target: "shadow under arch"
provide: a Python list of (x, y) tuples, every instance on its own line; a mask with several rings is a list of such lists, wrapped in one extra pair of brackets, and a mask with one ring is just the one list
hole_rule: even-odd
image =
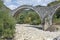
[(57, 7), (55, 10), (55, 11), (52, 17), (52, 21), (53, 25), (60, 25), (60, 7)]

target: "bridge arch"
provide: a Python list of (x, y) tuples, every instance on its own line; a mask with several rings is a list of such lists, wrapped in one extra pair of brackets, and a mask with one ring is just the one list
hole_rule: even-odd
[(25, 10), (23, 9), (28, 9), (33, 10), (36, 14), (37, 12), (38, 17), (39, 16), (41, 22), (41, 17), (39, 13), (38, 14), (38, 10), (34, 9), (36, 8), (30, 5), (23, 5), (17, 8), (18, 9), (13, 10), (13, 17), (15, 17), (19, 16), (19, 14), (23, 11)]
[(32, 6), (30, 5), (23, 5), (17, 8), (18, 9), (13, 10), (13, 14), (11, 15), (16, 16), (20, 13), (18, 12), (20, 12), (25, 9), (31, 9), (35, 11), (39, 16), (40, 17), (41, 17), (37, 10)]

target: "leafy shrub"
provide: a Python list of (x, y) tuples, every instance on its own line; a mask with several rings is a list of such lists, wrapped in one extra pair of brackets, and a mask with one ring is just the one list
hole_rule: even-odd
[(6, 40), (1, 38), (13, 38), (15, 31), (15, 27), (16, 21), (15, 20), (9, 13), (10, 10), (5, 6), (1, 0), (0, 1), (0, 40)]
[(17, 19), (17, 23), (22, 24), (20, 23), (25, 24), (30, 24), (37, 25), (41, 23), (41, 22), (40, 18), (38, 14), (32, 10), (25, 10), (23, 11), (18, 15), (16, 19)]
[(12, 38), (14, 35), (15, 30), (14, 32), (15, 29), (15, 26), (16, 22), (14, 18), (8, 13), (10, 11), (7, 10), (5, 11), (0, 11), (0, 35), (1, 33), (0, 37), (4, 36), (2, 37), (7, 38)]

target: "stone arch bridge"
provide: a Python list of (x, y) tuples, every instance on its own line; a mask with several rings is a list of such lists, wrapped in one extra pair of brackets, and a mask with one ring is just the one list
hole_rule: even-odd
[[(60, 7), (60, 4), (58, 4), (54, 6), (45, 6), (37, 7), (30, 5), (23, 5), (19, 7), (12, 11), (12, 15), (15, 16), (17, 16), (19, 13), (20, 12), (24, 9), (28, 9), (26, 8), (34, 10), (40, 17), (41, 19), (41, 24), (44, 30), (45, 30), (49, 27), (51, 27), (52, 23), (53, 16), (58, 8)], [(47, 25), (46, 23), (47, 23), (49, 24)], [(47, 26), (45, 26), (46, 24)], [(47, 20), (48, 20), (49, 21), (47, 21)]]

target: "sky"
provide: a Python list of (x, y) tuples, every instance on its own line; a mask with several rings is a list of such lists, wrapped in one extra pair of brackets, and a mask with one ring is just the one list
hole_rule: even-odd
[(38, 5), (47, 6), (47, 4), (53, 1), (56, 1), (54, 0), (4, 0), (4, 4), (9, 8), (12, 10), (13, 10), (22, 5), (31, 5), (35, 6)]

